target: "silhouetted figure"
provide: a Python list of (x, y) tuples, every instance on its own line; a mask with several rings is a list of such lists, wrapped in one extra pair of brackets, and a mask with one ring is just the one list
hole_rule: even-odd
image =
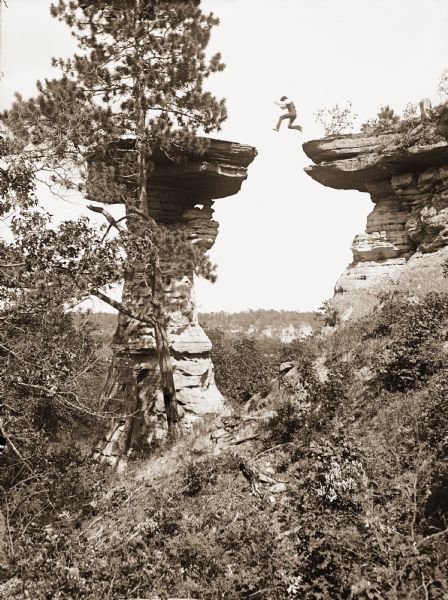
[(297, 118), (297, 112), (294, 103), (287, 96), (283, 96), (280, 98), (280, 102), (274, 101), (281, 109), (286, 109), (287, 113), (280, 116), (277, 123), (276, 127), (274, 127), (274, 131), (279, 131), (280, 125), (284, 119), (289, 119), (288, 128), (297, 130), (302, 132), (302, 127), (299, 125), (293, 125), (294, 120)]

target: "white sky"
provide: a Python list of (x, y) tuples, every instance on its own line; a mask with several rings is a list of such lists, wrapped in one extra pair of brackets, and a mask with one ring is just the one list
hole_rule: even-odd
[[(210, 256), (218, 265), (218, 283), (199, 282), (197, 288), (199, 309), (235, 311), (251, 308), (313, 310), (330, 297), (337, 278), (351, 260), (350, 245), (355, 234), (364, 231), (366, 217), (372, 206), (367, 194), (333, 190), (317, 184), (302, 171), (309, 161), (301, 149), (301, 142), (321, 137), (322, 133), (313, 116), (318, 109), (351, 100), (360, 123), (375, 115), (380, 105), (388, 104), (400, 113), (408, 103), (427, 97), (438, 103), (437, 86), (440, 75), (448, 65), (448, 0), (203, 0), (203, 11), (213, 11), (222, 22), (213, 32), (210, 50), (222, 52), (227, 69), (209, 80), (208, 89), (227, 99), (229, 117), (218, 137), (257, 146), (258, 156), (249, 169), (249, 176), (238, 196), (217, 200), (215, 217), (220, 223), (220, 234)], [(15, 90), (26, 96), (33, 94), (35, 80), (53, 75), (49, 65), (51, 56), (69, 56), (74, 48), (68, 29), (49, 15), (50, 0), (8, 0), (8, 9), (3, 8), (2, 23), (3, 36), (1, 108), (7, 107)], [(304, 134), (283, 129), (277, 134), (272, 129), (280, 112), (272, 101), (285, 94), (295, 100)], [(77, 202), (52, 201), (52, 211), (58, 216), (72, 217), (79, 209)]]

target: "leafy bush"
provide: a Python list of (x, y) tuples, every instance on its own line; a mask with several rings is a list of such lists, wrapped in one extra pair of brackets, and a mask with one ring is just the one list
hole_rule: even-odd
[(211, 356), (215, 367), (215, 376), (218, 387), (226, 398), (238, 405), (247, 401), (256, 393), (266, 395), (269, 390), (271, 381), (278, 374), (278, 354), (265, 344), (264, 348), (261, 341), (249, 337), (233, 338), (227, 336), (220, 330), (211, 330), (207, 332), (213, 344)]
[(436, 349), (446, 334), (441, 324), (447, 321), (448, 295), (434, 293), (428, 295), (416, 303), (403, 299), (387, 302), (377, 320), (373, 335), (389, 335), (385, 349), (384, 354), (376, 359), (377, 375), (372, 384), (381, 387), (391, 392), (398, 391), (403, 392), (420, 386), (439, 370), (443, 368), (444, 358)]
[(304, 426), (306, 415), (306, 408), (293, 398), (287, 397), (283, 397), (278, 403), (274, 414), (267, 422), (265, 427), (271, 443), (285, 444), (291, 442), (295, 439), (300, 428)]
[(330, 108), (319, 109), (314, 115), (317, 122), (323, 127), (324, 135), (327, 136), (332, 136), (339, 135), (345, 132), (353, 129), (353, 125), (358, 115), (353, 112), (352, 103), (348, 102), (345, 107), (337, 104)]
[(93, 509), (90, 504), (103, 488), (104, 474), (86, 455), (96, 433), (97, 418), (96, 413), (106, 365), (97, 353), (102, 343), (85, 318), (75, 327), (72, 315), (55, 308), (44, 310), (10, 310), (5, 306), (1, 315), (4, 326), (0, 334), (0, 354), (3, 361), (0, 370), (0, 393), (4, 400), (3, 416), (0, 421), (1, 431), (6, 439), (6, 447), (2, 456), (2, 492), (0, 496), (0, 512), (6, 520), (9, 536), (11, 570), (26, 579), (29, 575), (27, 565), (31, 556), (40, 555), (37, 549), (44, 548), (54, 524), (64, 528), (66, 533), (74, 530)]
[[(4, 455), (4, 464), (6, 469), (5, 482), (16, 479), (18, 471), (22, 473), (21, 477), (28, 477), (26, 472), (49, 451), (51, 442), (61, 441), (69, 435), (73, 446), (73, 440), (84, 440), (87, 430), (92, 435), (96, 419), (96, 411), (106, 365), (100, 361), (97, 354), (100, 343), (94, 336), (88, 321), (84, 321), (79, 327), (75, 327), (71, 315), (56, 309), (45, 313), (37, 312), (26, 315), (12, 311), (2, 312), (5, 326), (0, 336), (0, 353), (3, 359), (0, 375), (0, 392), (4, 400), (4, 413), (2, 427), (8, 440), (7, 450)], [(22, 456), (28, 456), (29, 469), (24, 468)]]
[(405, 120), (416, 119), (418, 116), (418, 107), (416, 104), (412, 103), (407, 103), (404, 110), (403, 109), (402, 119)]
[(327, 370), (324, 377), (319, 375), (316, 369), (315, 358), (316, 349), (311, 341), (298, 341), (282, 351), (291, 359), (294, 355), (295, 372), (284, 378), (282, 384), (284, 392), (276, 400), (274, 415), (268, 420), (265, 426), (268, 438), (273, 443), (286, 443), (299, 439), (308, 441), (313, 433), (325, 431), (331, 424), (334, 417), (344, 405), (352, 379), (352, 370), (350, 365), (343, 361), (336, 361), (332, 368)]
[(216, 482), (217, 476), (217, 464), (216, 459), (210, 458), (190, 463), (185, 469), (183, 476), (183, 486), (184, 494), (194, 496), (204, 491), (212, 484)]

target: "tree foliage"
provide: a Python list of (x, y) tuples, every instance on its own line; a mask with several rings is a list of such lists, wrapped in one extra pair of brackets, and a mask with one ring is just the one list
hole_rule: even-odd
[[(79, 418), (93, 416), (91, 392), (87, 392), (87, 403), (82, 396), (85, 392), (82, 381), (96, 369), (98, 344), (92, 336), (89, 326), (76, 328), (68, 308), (91, 292), (91, 285), (104, 286), (116, 273), (116, 245), (112, 243), (105, 244), (85, 219), (64, 222), (57, 228), (51, 227), (50, 215), (36, 209), (32, 196), (7, 217), (13, 239), (0, 241), (0, 352), (2, 356), (0, 379), (0, 396), (4, 402), (4, 418), (2, 428), (10, 446), (8, 456), (14, 459), (17, 468), (24, 470), (24, 459), (33, 447), (38, 448), (37, 457), (45, 446), (43, 439), (47, 436), (57, 436), (70, 425), (74, 427)], [(101, 261), (96, 257), (101, 247)]]
[(342, 134), (352, 130), (354, 122), (358, 116), (353, 111), (351, 102), (348, 102), (344, 107), (338, 103), (333, 106), (334, 107), (319, 109), (314, 115), (317, 123), (318, 123), (323, 127), (324, 135), (327, 136), (334, 136)]
[(278, 345), (258, 340), (252, 337), (245, 336), (233, 338), (226, 335), (222, 330), (216, 329), (206, 330), (213, 344), (211, 356), (215, 369), (217, 386), (226, 398), (237, 407), (246, 402), (255, 394), (267, 395), (272, 379), (278, 374)]
[(366, 122), (361, 125), (361, 131), (367, 132), (371, 131), (377, 133), (381, 133), (389, 130), (399, 123), (400, 119), (399, 115), (395, 114), (394, 109), (390, 108), (388, 104), (380, 107), (376, 117)]
[(448, 310), (448, 298), (442, 294), (434, 293), (427, 296), (424, 302), (418, 302), (413, 305), (405, 299), (397, 300), (387, 300), (372, 335), (387, 335), (388, 340), (383, 353), (376, 361), (377, 371), (377, 378), (371, 383), (392, 392), (399, 391), (403, 392), (420, 387), (432, 376), (443, 368), (444, 359), (437, 350), (446, 333), (439, 327)]
[[(212, 28), (219, 22), (214, 16), (202, 14), (198, 1), (137, 0), (84, 2), (59, 0), (51, 9), (53, 16), (67, 23), (77, 41), (79, 52), (67, 60), (53, 58), (53, 65), (61, 71), (60, 78), (38, 83), (38, 95), (28, 100), (17, 97), (11, 109), (3, 115), (3, 122), (16, 147), (16, 153), (22, 152), (34, 172), (48, 172), (46, 180), (50, 186), (76, 189), (86, 193), (89, 178), (88, 196), (97, 201), (125, 203), (126, 223), (115, 220), (105, 208), (88, 206), (108, 219), (109, 228), (101, 238), (109, 243), (121, 244), (122, 254), (115, 270), (110, 281), (135, 275), (145, 282), (147, 300), (143, 303), (125, 301), (126, 306), (111, 299), (91, 276), (91, 269), (84, 270), (84, 287), (125, 314), (154, 327), (161, 378), (169, 424), (176, 431), (178, 420), (175, 389), (167, 334), (168, 316), (165, 304), (167, 287), (173, 279), (195, 272), (213, 280), (213, 267), (206, 256), (182, 234), (155, 222), (151, 215), (150, 177), (154, 166), (152, 156), (156, 152), (172, 160), (178, 159), (187, 151), (203, 152), (206, 144), (195, 137), (198, 130), (207, 133), (219, 127), (226, 116), (225, 103), (204, 90), (204, 83), (211, 74), (224, 68), (218, 53), (208, 59), (205, 52)], [(117, 145), (128, 140), (128, 152), (116, 153)], [(114, 242), (110, 241), (110, 228), (116, 231)], [(77, 224), (88, 238), (84, 223)], [(86, 266), (86, 261), (78, 261), (77, 266)], [(98, 245), (97, 257), (103, 252)]]

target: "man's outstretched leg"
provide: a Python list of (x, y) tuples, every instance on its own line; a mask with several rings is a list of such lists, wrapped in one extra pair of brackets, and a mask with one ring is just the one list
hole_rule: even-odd
[(289, 114), (285, 114), (285, 115), (280, 116), (277, 123), (276, 127), (272, 128), (275, 130), (273, 131), (279, 131), (279, 129), (283, 120), (289, 118), (290, 118), (290, 116)]
[(294, 120), (295, 122), (296, 116), (290, 116), (290, 118), (288, 126), (289, 129), (294, 129), (300, 131), (302, 131), (302, 127), (299, 125), (293, 125)]

